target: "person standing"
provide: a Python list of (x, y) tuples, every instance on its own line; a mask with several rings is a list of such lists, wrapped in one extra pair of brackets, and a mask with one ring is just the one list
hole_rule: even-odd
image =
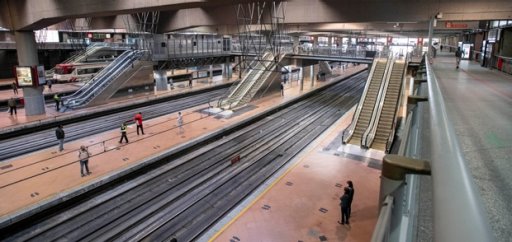
[(281, 92), (281, 96), (284, 96), (284, 82), (281, 82), (280, 86)]
[(344, 189), (344, 193), (340, 198), (341, 216), (341, 221), (342, 222), (338, 221), (339, 224), (350, 224), (349, 221), (348, 209), (350, 196), (349, 198), (349, 192), (350, 192), (348, 187), (345, 187)]
[(136, 114), (134, 118), (135, 121), (137, 126), (137, 135), (139, 135), (139, 128), (141, 131), (142, 135), (144, 135), (143, 124), (143, 118), (141, 112), (140, 112)]
[(10, 115), (12, 116), (14, 111), (14, 114), (17, 115), (17, 108), (16, 99), (15, 101), (14, 97), (12, 97), (8, 100), (8, 104)]
[(349, 189), (349, 196), (348, 213), (348, 217), (352, 216), (351, 215), (351, 206), (353, 199), (355, 191), (353, 184), (354, 183), (350, 180), (348, 180), (347, 183), (347, 185)]
[(120, 128), (121, 132), (121, 137), (119, 141), (119, 143), (122, 143), (122, 141), (124, 138), (127, 144), (129, 142), (127, 136), (127, 126), (125, 122), (123, 123), (122, 123)]
[(459, 67), (460, 62), (463, 54), (463, 52), (460, 47), (458, 47), (455, 53), (456, 61), (456, 69), (460, 68)]
[(58, 112), (60, 108), (60, 105), (61, 99), (58, 94), (55, 94), (54, 97), (54, 99), (56, 107), (56, 111)]
[(192, 79), (193, 81), (192, 76), (190, 76), (188, 82), (189, 88), (192, 88)]
[(181, 113), (182, 112), (178, 112), (178, 116), (177, 120), (179, 131), (179, 133), (183, 133), (184, 132), (183, 125), (183, 117)]
[(63, 125), (58, 125), (57, 129), (55, 131), (57, 140), (59, 141), (59, 152), (60, 152), (65, 149), (63, 147), (64, 143), (65, 133), (63, 129)]
[[(81, 176), (83, 177), (88, 175), (92, 173), (89, 170), (88, 163), (90, 155), (86, 146), (82, 145), (80, 148), (79, 152), (80, 168), (81, 166), (80, 172), (81, 170)], [(84, 171), (84, 167), (86, 172), (86, 174)]]
[(13, 91), (15, 95), (18, 95), (18, 91), (16, 82), (12, 82), (11, 86), (12, 86)]

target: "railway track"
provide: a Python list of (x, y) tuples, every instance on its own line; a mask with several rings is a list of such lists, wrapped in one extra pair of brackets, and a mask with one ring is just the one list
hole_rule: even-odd
[[(173, 236), (180, 241), (190, 241), (196, 239), (224, 215), (328, 128), (357, 102), (364, 88), (367, 72), (363, 72), (316, 94), (228, 135), (224, 138), (177, 158), (170, 158), (162, 162), (162, 166), (143, 172), (135, 178), (107, 187), (93, 196), (85, 196), (72, 203), (47, 211), (35, 218), (28, 218), (20, 224), (0, 229), (0, 239), (7, 241), (167, 241)], [(233, 164), (229, 161), (236, 156), (240, 156), (240, 162)]]
[[(145, 120), (193, 107), (208, 103), (209, 100), (220, 96), (225, 93), (226, 89), (222, 89), (185, 97), (151, 105), (144, 107), (136, 108), (89, 119), (65, 125), (64, 129), (66, 134), (66, 142), (89, 136), (106, 131), (118, 128), (123, 121), (132, 120), (136, 112), (142, 112)], [(55, 137), (55, 126), (39, 131), (6, 139), (0, 143), (0, 161), (50, 147), (59, 145)]]

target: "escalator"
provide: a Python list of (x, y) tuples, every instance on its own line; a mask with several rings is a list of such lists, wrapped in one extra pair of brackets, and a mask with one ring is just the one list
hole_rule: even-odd
[(250, 65), (250, 68), (247, 72), (245, 76), (230, 93), (225, 99), (220, 99), (218, 107), (225, 109), (231, 109), (246, 104), (243, 102), (248, 100), (241, 100), (250, 93), (251, 89), (255, 86), (255, 84), (261, 81), (263, 83), (262, 78), (274, 64), (273, 57), (270, 52), (265, 52), (260, 60), (254, 61), (254, 66)]
[(351, 125), (344, 131), (343, 138), (343, 143), (348, 143), (356, 145), (361, 145), (362, 136), (367, 129), (370, 123), (374, 109), (376, 105), (382, 85), (385, 74), (387, 69), (390, 62), (386, 59), (378, 59), (374, 61), (374, 65), (373, 69), (370, 74), (367, 85), (359, 103), (358, 109), (355, 114)]
[(399, 107), (400, 94), (403, 87), (404, 69), (407, 64), (403, 61), (396, 61), (393, 66), (390, 74), (389, 81), (386, 91), (381, 109), (376, 114), (380, 117), (376, 121), (377, 125), (374, 132), (369, 132), (368, 138), (365, 146), (371, 148), (385, 151), (389, 148), (388, 143), (389, 138), (393, 129), (396, 118), (397, 110)]
[[(141, 59), (147, 51), (136, 50), (136, 51), (127, 50), (112, 62), (100, 72), (91, 80), (81, 87), (78, 91), (71, 95), (63, 98), (63, 103), (65, 108), (73, 108), (84, 107), (90, 104), (97, 103), (98, 99), (107, 99), (117, 91), (121, 85), (132, 78), (141, 68), (141, 66), (147, 66)], [(150, 65), (150, 72), (152, 72), (152, 65)]]

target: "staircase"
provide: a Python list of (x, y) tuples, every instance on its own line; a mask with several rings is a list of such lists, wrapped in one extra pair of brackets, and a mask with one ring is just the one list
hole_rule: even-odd
[(396, 111), (399, 105), (400, 94), (402, 89), (404, 71), (405, 65), (406, 65), (404, 61), (396, 61), (393, 66), (390, 77), (388, 86), (385, 97), (380, 114), (376, 131), (373, 140), (369, 139), (367, 146), (372, 148), (381, 150), (386, 151), (386, 146), (395, 121)]
[(364, 99), (361, 110), (354, 129), (352, 134), (349, 138), (348, 143), (360, 146), (363, 133), (365, 132), (369, 125), (380, 90), (383, 79), (388, 63), (387, 59), (380, 59), (376, 61), (376, 66), (373, 74), (371, 78), (366, 96)]

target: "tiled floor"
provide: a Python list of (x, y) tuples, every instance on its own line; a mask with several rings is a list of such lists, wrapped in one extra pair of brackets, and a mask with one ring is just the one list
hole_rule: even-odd
[[(338, 121), (337, 125), (333, 128), (316, 143), (310, 146), (310, 151), (296, 160), (296, 164), (277, 180), (263, 193), (215, 235), (209, 241), (248, 241), (253, 242), (262, 241), (369, 241), (378, 216), (378, 208), (379, 180), (380, 170), (369, 165), (372, 160), (380, 161), (384, 154), (380, 151), (363, 151), (358, 147), (347, 145), (343, 145), (339, 142), (332, 144), (341, 131), (350, 124), (353, 110)], [(356, 193), (354, 198), (351, 225), (341, 225), (336, 222), (340, 219), (339, 199), (347, 180), (353, 180)]]
[[(25, 208), (47, 201), (58, 196), (63, 192), (68, 192), (117, 172), (122, 169), (131, 166), (165, 150), (175, 147), (225, 126), (234, 123), (251, 116), (280, 103), (284, 102), (301, 94), (297, 87), (289, 85), (285, 90), (285, 97), (281, 97), (278, 93), (268, 96), (254, 102), (253, 105), (258, 107), (228, 119), (220, 119), (197, 112), (201, 107), (195, 107), (188, 110), (181, 110), (184, 115), (184, 134), (179, 134), (176, 128), (176, 113), (145, 121), (145, 129), (146, 135), (137, 136), (134, 127), (129, 127), (129, 144), (118, 145), (119, 133), (117, 129), (67, 143), (63, 152), (57, 152), (57, 147), (43, 150), (3, 162), (0, 171), (0, 216), (4, 216)], [(87, 145), (93, 155), (90, 160), (90, 168), (93, 174), (84, 178), (80, 177), (78, 158), (78, 149), (80, 145)], [(347, 71), (343, 74), (347, 75), (364, 68), (360, 66)], [(315, 82), (315, 88), (322, 86), (326, 82)], [(305, 85), (304, 92), (310, 91), (310, 85)]]

